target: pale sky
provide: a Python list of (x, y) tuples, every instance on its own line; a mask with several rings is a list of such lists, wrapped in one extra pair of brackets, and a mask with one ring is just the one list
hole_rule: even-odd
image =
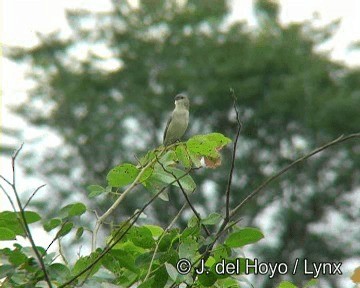
[[(1, 0), (1, 26), (0, 41), (6, 45), (13, 45), (29, 47), (37, 43), (36, 32), (48, 33), (59, 29), (63, 35), (67, 35), (71, 32), (65, 21), (65, 9), (72, 8), (84, 8), (96, 10), (106, 10), (110, 7), (109, 0)], [(345, 0), (341, 1), (335, 0), (280, 0), (281, 6), (280, 20), (285, 23), (314, 19), (318, 19), (314, 23), (320, 26), (338, 18), (342, 20), (340, 27), (334, 38), (321, 48), (330, 51), (334, 59), (343, 61), (349, 65), (360, 66), (360, 52), (351, 52), (347, 48), (352, 41), (360, 41), (360, 0)], [(11, 114), (6, 106), (23, 101), (26, 97), (26, 90), (33, 84), (24, 77), (25, 67), (6, 59), (2, 59), (1, 80), (2, 93), (1, 114), (1, 126), (19, 128), (24, 131), (24, 150), (31, 149), (25, 144), (36, 136), (43, 135), (49, 135), (53, 138), (46, 138), (46, 145), (57, 145), (59, 140), (48, 131), (40, 131), (28, 127), (25, 122)], [(249, 24), (254, 24), (254, 16), (252, 10), (252, 0), (232, 0), (233, 12), (230, 17), (231, 20), (242, 19), (248, 20)], [(44, 180), (23, 178), (23, 174), (19, 173), (18, 178), (23, 180), (19, 184), (19, 189), (28, 191), (31, 187), (35, 188), (42, 184)], [(0, 174), (10, 178), (10, 162), (8, 158), (0, 157)], [(0, 211), (12, 209), (0, 190)], [(21, 145), (9, 137), (2, 137), (1, 142), (6, 144)], [(42, 236), (36, 239), (38, 244), (45, 245), (49, 240)], [(45, 187), (43, 193), (49, 193)]]

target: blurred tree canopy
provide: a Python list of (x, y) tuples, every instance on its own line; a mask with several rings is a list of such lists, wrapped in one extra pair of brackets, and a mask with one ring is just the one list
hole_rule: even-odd
[[(317, 47), (329, 39), (336, 29), (338, 22), (317, 29), (309, 22), (282, 25), (278, 19), (279, 6), (272, 1), (260, 0), (255, 3), (257, 25), (254, 29), (241, 22), (230, 23), (227, 19), (230, 7), (226, 1), (190, 0), (186, 1), (140, 0), (136, 5), (124, 0), (112, 0), (112, 11), (96, 13), (82, 10), (68, 11), (67, 18), (73, 34), (69, 37), (62, 37), (60, 31), (49, 35), (39, 35), (40, 44), (30, 49), (11, 47), (7, 53), (8, 57), (29, 64), (29, 76), (36, 82), (27, 102), (16, 107), (16, 112), (34, 125), (49, 128), (60, 136), (63, 142), (60, 146), (43, 152), (41, 160), (36, 154), (28, 155), (27, 172), (45, 175), (61, 200), (47, 203), (48, 209), (76, 193), (87, 193), (85, 187), (90, 184), (103, 184), (108, 170), (124, 161), (135, 161), (134, 156), (159, 145), (168, 114), (173, 108), (173, 97), (179, 92), (186, 92), (191, 100), (191, 118), (189, 134), (193, 134), (218, 131), (230, 137), (234, 136), (236, 125), (229, 88), (233, 88), (238, 96), (238, 103), (244, 125), (239, 143), (232, 196), (237, 203), (247, 195), (267, 177), (300, 155), (342, 134), (356, 132), (360, 126), (360, 70), (335, 62), (325, 53), (318, 52)], [(303, 166), (293, 170), (250, 203), (241, 213), (243, 225), (252, 224), (265, 228), (266, 241), (253, 252), (263, 261), (294, 263), (295, 257), (304, 257), (311, 261), (343, 261), (360, 254), (360, 248), (354, 239), (360, 239), (359, 210), (351, 204), (358, 193), (360, 176), (359, 165), (360, 161), (359, 144), (354, 141), (323, 152)], [(223, 169), (197, 172), (198, 189), (191, 199), (206, 213), (222, 209), (230, 156), (228, 152), (223, 161)], [(150, 216), (165, 224), (184, 201), (180, 194), (172, 191), (168, 205), (158, 201)], [(137, 191), (137, 197), (130, 197), (120, 216), (137, 208), (149, 195), (143, 191)], [(270, 287), (282, 277), (278, 275), (273, 279), (257, 276), (257, 287)], [(340, 287), (335, 277), (323, 276), (329, 287)], [(298, 273), (292, 279), (300, 285), (305, 276)], [(336, 216), (343, 221), (339, 226), (330, 221)], [(112, 199), (104, 199), (103, 207), (108, 206)]]

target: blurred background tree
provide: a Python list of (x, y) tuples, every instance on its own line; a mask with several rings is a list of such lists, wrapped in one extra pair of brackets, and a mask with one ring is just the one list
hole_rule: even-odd
[[(217, 131), (233, 138), (236, 125), (229, 88), (233, 88), (238, 96), (243, 127), (236, 162), (232, 203), (237, 203), (275, 171), (309, 150), (342, 134), (356, 132), (360, 122), (360, 70), (335, 62), (325, 53), (320, 53), (316, 48), (331, 37), (337, 26), (337, 22), (316, 29), (310, 22), (284, 25), (278, 21), (279, 5), (272, 1), (262, 0), (255, 1), (257, 27), (251, 28), (242, 22), (228, 23), (229, 6), (226, 1), (189, 0), (185, 1), (145, 0), (137, 2), (112, 0), (113, 11), (97, 13), (81, 10), (69, 11), (67, 17), (73, 35), (65, 39), (58, 33), (39, 35), (40, 45), (29, 49), (11, 47), (6, 54), (12, 59), (29, 64), (29, 76), (37, 83), (30, 92), (28, 101), (17, 106), (15, 111), (33, 125), (50, 128), (62, 139), (61, 145), (39, 155), (35, 153), (27, 155), (26, 167), (28, 172), (44, 175), (53, 188), (52, 197), (59, 196), (57, 201), (36, 202), (36, 207), (47, 210), (50, 215), (58, 205), (74, 195), (86, 199), (86, 186), (93, 184), (106, 185), (105, 178), (109, 169), (122, 162), (135, 160), (134, 155), (141, 156), (146, 151), (159, 145), (169, 111), (173, 110), (173, 97), (180, 92), (186, 92), (191, 100), (191, 122), (188, 135)], [(266, 238), (253, 254), (262, 261), (294, 263), (296, 257), (306, 258), (310, 261), (343, 261), (360, 254), (360, 246), (354, 239), (360, 239), (359, 210), (353, 205), (355, 198), (359, 198), (360, 161), (359, 144), (352, 142), (323, 152), (275, 183), (250, 203), (241, 213), (242, 225), (256, 225), (264, 230)], [(222, 210), (230, 153), (225, 153), (221, 169), (195, 172), (198, 189), (191, 199), (203, 214)], [(166, 224), (185, 201), (178, 191), (170, 191), (170, 203), (158, 201), (149, 214), (151, 220)], [(139, 207), (150, 195), (144, 191), (137, 191), (136, 197), (130, 197), (116, 218), (116, 222)], [(273, 278), (256, 276), (254, 286), (259, 287), (273, 287), (281, 278), (280, 274)], [(113, 200), (108, 197), (91, 205), (96, 209), (104, 211)], [(336, 277), (323, 275), (327, 287), (340, 287)], [(301, 272), (290, 277), (297, 284), (301, 284), (305, 277)]]

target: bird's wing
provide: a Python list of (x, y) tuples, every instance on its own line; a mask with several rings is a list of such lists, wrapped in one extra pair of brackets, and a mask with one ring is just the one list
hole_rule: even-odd
[(166, 137), (167, 131), (169, 127), (170, 123), (172, 119), (172, 113), (168, 120), (164, 133), (163, 138), (163, 142), (164, 142)]

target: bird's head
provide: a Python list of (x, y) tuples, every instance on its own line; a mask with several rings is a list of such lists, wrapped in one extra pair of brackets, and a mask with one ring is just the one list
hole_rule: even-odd
[(182, 94), (179, 94), (175, 96), (175, 105), (178, 106), (183, 106), (187, 108), (188, 110), (189, 108), (189, 99), (186, 95)]

